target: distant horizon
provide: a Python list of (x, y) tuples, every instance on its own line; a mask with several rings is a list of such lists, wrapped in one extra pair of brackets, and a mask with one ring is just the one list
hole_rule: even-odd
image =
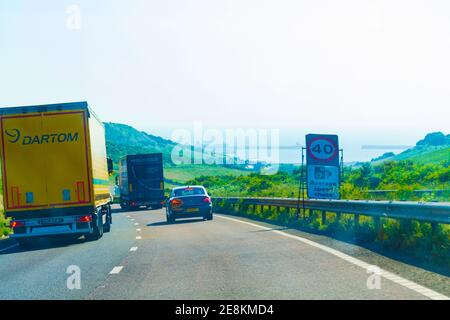
[[(343, 140), (347, 142), (340, 145), (344, 150), (344, 163), (366, 162), (383, 155), (388, 152), (392, 152), (397, 155), (410, 148), (415, 147), (417, 142), (423, 139), (427, 134), (435, 132), (442, 132), (445, 134), (449, 134), (446, 132), (432, 130), (419, 137), (413, 142), (407, 145), (403, 144), (405, 148), (401, 149), (402, 144), (396, 139), (394, 140), (398, 142), (388, 145), (385, 143), (376, 144), (370, 143), (362, 143), (351, 146), (347, 145), (348, 138)], [(299, 135), (297, 141), (288, 138), (292, 133), (293, 128), (288, 128), (283, 136), (283, 129), (280, 129), (280, 163), (287, 164), (294, 164), (299, 165), (301, 162), (301, 155), (300, 147), (305, 145), (304, 140), (306, 138)], [(173, 141), (171, 135), (172, 129), (163, 129), (161, 128), (153, 130), (155, 128), (138, 128), (130, 124), (118, 122), (111, 122), (113, 123), (126, 125), (130, 126), (139, 131), (145, 132), (154, 136), (160, 137), (164, 139)], [(297, 150), (293, 149), (287, 150), (283, 147), (295, 147), (297, 142), (301, 143)], [(373, 149), (364, 150), (364, 146), (373, 145)], [(331, 132), (320, 132), (325, 134)], [(376, 145), (382, 148), (375, 148)], [(217, 128), (223, 130), (227, 128)]]

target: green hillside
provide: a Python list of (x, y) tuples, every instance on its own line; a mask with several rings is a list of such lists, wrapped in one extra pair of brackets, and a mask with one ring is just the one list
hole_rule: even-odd
[(127, 125), (114, 123), (105, 123), (106, 140), (108, 156), (116, 163), (124, 156), (130, 154), (155, 153), (163, 153), (165, 163), (172, 163), (170, 158), (171, 150), (176, 144), (169, 140), (139, 131), (132, 127)]
[(372, 160), (372, 164), (376, 165), (386, 161), (398, 161), (407, 160), (421, 164), (431, 164), (450, 163), (450, 135), (445, 135), (441, 132), (429, 133), (424, 139), (417, 142), (416, 146), (396, 155), (392, 153), (388, 153)]
[(423, 164), (428, 163), (433, 163), (450, 162), (450, 146), (417, 146), (391, 158), (390, 160), (410, 160), (414, 162)]
[(203, 176), (211, 176), (226, 175), (235, 176), (249, 173), (248, 171), (217, 165), (176, 165), (172, 163), (171, 156), (172, 150), (176, 143), (172, 141), (140, 131), (128, 125), (113, 123), (105, 123), (107, 151), (109, 157), (117, 164), (122, 157), (128, 154), (155, 153), (163, 153), (165, 170), (166, 186), (170, 187), (183, 184), (187, 181)]
[(248, 171), (240, 170), (236, 169), (213, 165), (180, 165), (176, 166), (170, 166), (165, 168), (165, 177), (170, 183), (175, 184), (183, 184), (188, 181), (204, 176), (234, 176), (247, 175), (251, 173)]

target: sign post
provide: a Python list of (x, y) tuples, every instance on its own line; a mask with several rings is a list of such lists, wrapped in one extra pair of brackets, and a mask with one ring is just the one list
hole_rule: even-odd
[(337, 135), (309, 134), (306, 137), (306, 177), (307, 193), (309, 198), (320, 199), (339, 199), (340, 197), (339, 191), (340, 185), (340, 157), (339, 140)]

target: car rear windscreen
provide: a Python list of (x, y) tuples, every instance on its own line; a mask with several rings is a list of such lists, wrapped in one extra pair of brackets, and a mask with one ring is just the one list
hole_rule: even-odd
[(202, 188), (196, 187), (192, 187), (194, 188), (190, 188), (178, 189), (174, 191), (174, 196), (177, 197), (185, 196), (198, 195), (205, 195), (205, 190)]

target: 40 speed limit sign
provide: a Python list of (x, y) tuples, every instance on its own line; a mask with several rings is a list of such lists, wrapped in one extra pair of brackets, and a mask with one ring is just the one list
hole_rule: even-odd
[(309, 198), (318, 199), (339, 199), (340, 175), (339, 144), (337, 135), (330, 135), (310, 134), (306, 136), (307, 166), (306, 175), (307, 193)]
[(307, 165), (318, 165), (335, 166), (339, 167), (339, 144), (337, 135), (328, 135), (310, 134), (306, 136), (307, 154)]

